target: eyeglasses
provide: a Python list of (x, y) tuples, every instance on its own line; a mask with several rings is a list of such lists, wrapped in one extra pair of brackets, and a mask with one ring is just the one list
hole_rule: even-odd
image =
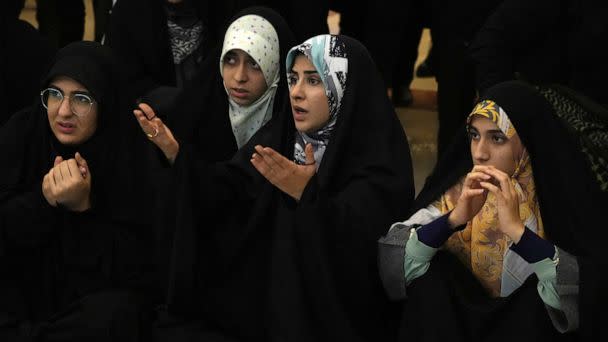
[[(93, 105), (94, 101), (92, 97), (86, 94), (75, 93), (68, 97), (69, 101), (69, 105), (72, 112), (73, 113), (78, 116), (84, 116), (89, 113)], [(48, 110), (54, 111), (59, 109), (63, 101), (65, 96), (59, 89), (53, 88), (47, 88), (40, 93), (43, 106)]]

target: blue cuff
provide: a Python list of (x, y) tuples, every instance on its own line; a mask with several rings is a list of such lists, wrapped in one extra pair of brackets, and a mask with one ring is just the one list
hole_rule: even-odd
[(519, 243), (511, 245), (510, 249), (522, 257), (527, 263), (535, 263), (548, 258), (553, 259), (555, 252), (555, 246), (550, 242), (542, 238), (526, 227)]
[(438, 248), (444, 244), (455, 231), (462, 229), (465, 225), (461, 226), (456, 229), (452, 229), (449, 225), (448, 220), (449, 213), (448, 213), (423, 226), (416, 231), (417, 232), (418, 240), (428, 246), (434, 248)]

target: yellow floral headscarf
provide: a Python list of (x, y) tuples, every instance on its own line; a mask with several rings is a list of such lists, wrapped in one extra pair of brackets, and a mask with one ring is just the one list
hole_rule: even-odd
[[(458, 257), (471, 270), (474, 275), (493, 297), (500, 297), (504, 258), (510, 244), (510, 239), (498, 229), (499, 222), (495, 195), (488, 193), (486, 201), (479, 213), (467, 224), (466, 228), (452, 235), (445, 245), (447, 249)], [(511, 177), (511, 181), (519, 195), (520, 203), (520, 217), (526, 226), (544, 238), (544, 233), (536, 194), (531, 165), (527, 151), (524, 148), (518, 160), (516, 170)], [(470, 123), (474, 115), (486, 117), (496, 124), (503, 133), (510, 139), (516, 134), (515, 129), (504, 110), (491, 100), (484, 100), (477, 105), (469, 116), (467, 121)], [(463, 178), (436, 201), (432, 205), (439, 209), (442, 213), (447, 213), (454, 208), (462, 190)]]

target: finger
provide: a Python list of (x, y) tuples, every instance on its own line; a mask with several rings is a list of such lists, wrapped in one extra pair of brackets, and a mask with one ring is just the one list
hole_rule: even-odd
[(141, 110), (136, 110), (132, 111), (135, 115), (140, 126), (145, 133), (150, 132), (152, 131), (151, 127), (153, 127), (151, 123), (144, 114)]
[(468, 189), (462, 192), (465, 198), (469, 198), (477, 196), (484, 195), (487, 190), (485, 189)]
[(69, 160), (63, 162), (59, 165), (59, 169), (60, 168), (63, 180), (67, 180), (67, 179), (71, 178), (72, 174), (70, 169), (69, 166)]
[(491, 183), (487, 182), (480, 182), (480, 185), (485, 189), (486, 189), (494, 194), (498, 199), (502, 199), (504, 198), (501, 191), (499, 187), (496, 186)]
[(512, 186), (510, 181), (510, 177), (505, 173), (499, 170), (494, 168), (490, 168), (487, 172), (495, 178), (498, 182), (500, 186), (502, 192), (506, 194), (510, 194), (510, 187)]
[(86, 159), (82, 157), (82, 155), (78, 152), (76, 152), (75, 157), (75, 159), (78, 165), (80, 171), (83, 176), (83, 178), (86, 178), (87, 175), (90, 174), (89, 168)]
[(151, 120), (156, 117), (156, 115), (153, 109), (148, 104), (144, 103), (140, 103), (139, 106), (140, 109), (144, 112), (145, 116), (148, 120)]
[(54, 190), (57, 184), (57, 180), (55, 175), (56, 169), (54, 168), (49, 171), (49, 178), (51, 181), (49, 182), (52, 189)]
[(54, 167), (58, 165), (62, 162), (63, 162), (63, 158), (60, 156), (56, 156), (55, 160), (54, 161)]
[(314, 150), (312, 146), (312, 144), (308, 143), (305, 148), (306, 162), (307, 165), (314, 165), (316, 161), (315, 162), (314, 155)]
[(250, 161), (259, 173), (272, 183), (274, 179), (272, 172), (270, 168), (264, 160), (258, 153), (254, 153)]
[(67, 162), (67, 166), (69, 170), (71, 177), (78, 179), (83, 179), (81, 171), (75, 159), (69, 159)]
[(268, 163), (272, 165), (278, 170), (288, 170), (296, 165), (294, 163), (273, 149), (269, 147), (263, 148), (264, 156), (268, 158)]

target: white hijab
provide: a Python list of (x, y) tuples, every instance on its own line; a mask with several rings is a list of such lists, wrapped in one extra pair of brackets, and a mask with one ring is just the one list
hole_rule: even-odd
[(239, 49), (244, 51), (252, 57), (260, 67), (266, 81), (268, 88), (262, 96), (249, 106), (240, 106), (229, 97), (229, 117), (238, 148), (242, 148), (257, 131), (261, 127), (272, 118), (274, 99), (279, 80), (280, 52), (278, 34), (269, 21), (258, 15), (245, 15), (234, 21), (226, 31), (220, 61), (220, 72), (223, 77), (223, 61), (226, 53), (234, 49)]

